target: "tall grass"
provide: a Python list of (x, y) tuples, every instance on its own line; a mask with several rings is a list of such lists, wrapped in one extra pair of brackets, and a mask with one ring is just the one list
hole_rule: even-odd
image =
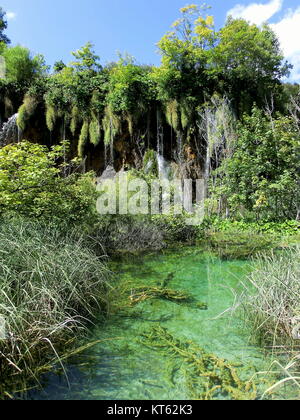
[(300, 246), (287, 250), (275, 254), (261, 256), (255, 264), (255, 268), (249, 278), (251, 286), (248, 290), (246, 305), (246, 311), (254, 327), (255, 334), (259, 338), (263, 345), (272, 346), (278, 346), (286, 344), (293, 345), (300, 343), (295, 340), (294, 335), (298, 322), (300, 328)]
[(296, 385), (300, 397), (300, 245), (288, 250), (275, 254), (261, 256), (255, 264), (255, 268), (249, 278), (250, 286), (245, 284), (246, 290), (246, 298), (244, 302), (246, 316), (252, 325), (254, 338), (259, 340), (262, 345), (273, 352), (277, 359), (272, 365), (284, 376), (271, 390), (288, 383)]
[(109, 290), (109, 274), (104, 258), (98, 256), (92, 246), (88, 246), (84, 237), (75, 232), (63, 233), (58, 228), (35, 223), (19, 222), (0, 222), (0, 315), (5, 321), (5, 338), (0, 339), (0, 373), (1, 377), (0, 394), (3, 398), (4, 393), (17, 391), (22, 380), (35, 377), (45, 363), (63, 353), (68, 345), (86, 329), (87, 321), (91, 321), (101, 312), (107, 311)]

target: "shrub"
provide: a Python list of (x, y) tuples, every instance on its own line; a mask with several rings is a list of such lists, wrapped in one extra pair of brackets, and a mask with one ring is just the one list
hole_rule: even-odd
[(97, 241), (103, 244), (108, 251), (119, 252), (132, 252), (150, 250), (158, 250), (165, 247), (164, 235), (161, 229), (150, 221), (152, 220), (147, 216), (123, 216), (117, 215), (115, 216), (106, 216), (101, 219), (96, 227), (94, 236)]
[(45, 147), (24, 141), (19, 144), (10, 145), (0, 149), (0, 214), (18, 214), (23, 216), (61, 222), (81, 224), (92, 223), (96, 215), (96, 192), (92, 182), (93, 174), (80, 175), (74, 174), (68, 177), (62, 177), (64, 166), (58, 163), (62, 161), (68, 145), (65, 143), (48, 151)]

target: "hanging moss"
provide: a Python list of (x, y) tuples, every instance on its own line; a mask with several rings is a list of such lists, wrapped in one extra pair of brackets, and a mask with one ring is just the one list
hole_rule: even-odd
[(175, 100), (173, 100), (168, 103), (165, 108), (165, 113), (168, 124), (176, 131), (178, 131), (180, 123), (179, 106), (178, 102)]
[(132, 115), (128, 113), (126, 117), (126, 120), (128, 124), (128, 129), (131, 137), (132, 135), (133, 137), (133, 115)]
[(98, 110), (99, 108), (99, 101), (100, 103), (99, 96), (99, 92), (95, 91), (94, 91), (92, 95), (91, 101), (90, 104), (92, 110)]
[(86, 120), (83, 124), (81, 131), (81, 132), (78, 145), (78, 156), (83, 159), (85, 147), (88, 141), (89, 135), (89, 122), (87, 121)]
[(189, 126), (191, 120), (192, 110), (190, 106), (185, 102), (183, 102), (180, 106), (181, 122), (182, 128), (185, 129)]
[(51, 133), (54, 130), (55, 124), (57, 118), (57, 114), (55, 108), (51, 105), (47, 105), (46, 110), (46, 123), (47, 127)]
[(24, 102), (24, 106), (25, 104), (26, 111), (29, 117), (33, 116), (36, 110), (38, 102), (36, 98), (33, 96), (29, 95), (25, 95)]
[(72, 109), (71, 116), (70, 129), (74, 137), (79, 121), (80, 121), (80, 114), (79, 109), (75, 104)]
[(23, 131), (25, 130), (27, 121), (29, 120), (29, 118), (33, 116), (35, 111), (37, 107), (38, 102), (36, 98), (32, 96), (28, 95), (26, 95), (24, 99), (23, 103), (19, 109), (18, 112), (17, 124), (19, 128)]
[(18, 111), (17, 124), (20, 130), (24, 131), (26, 127), (26, 123), (28, 118), (25, 105), (23, 103), (19, 109)]
[(95, 146), (97, 146), (100, 142), (101, 138), (100, 125), (98, 120), (97, 119), (93, 119), (89, 126), (89, 132), (90, 142)]
[(121, 121), (119, 117), (113, 112), (110, 106), (107, 106), (105, 109), (103, 121), (104, 139), (105, 144), (107, 145), (114, 141), (115, 137), (121, 130)]

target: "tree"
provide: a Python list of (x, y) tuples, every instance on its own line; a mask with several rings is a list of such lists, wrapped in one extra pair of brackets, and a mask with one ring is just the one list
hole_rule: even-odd
[(279, 42), (275, 34), (269, 26), (265, 25), (261, 28), (255, 25), (250, 24), (242, 19), (237, 19), (229, 18), (224, 28), (219, 31), (217, 35), (218, 39), (218, 44), (211, 52), (209, 63), (209, 73), (215, 79), (221, 93), (225, 92), (233, 100), (237, 113), (241, 115), (244, 111), (249, 112), (255, 102), (260, 106), (265, 105), (266, 101), (270, 99), (270, 95), (276, 93), (282, 77), (287, 76), (291, 67), (285, 62), (283, 62), (283, 56), (281, 51)]
[(5, 60), (6, 64), (6, 79), (10, 84), (10, 82), (24, 84), (29, 84), (38, 77), (46, 74), (48, 70), (48, 66), (46, 66), (45, 61), (43, 56), (41, 55), (32, 56), (30, 50), (19, 45), (14, 47), (6, 47), (3, 52), (3, 56)]
[(181, 16), (172, 26), (173, 30), (168, 32), (160, 41), (158, 44), (162, 58), (162, 66), (155, 70), (155, 78), (158, 84), (159, 92), (159, 96), (165, 100), (180, 100), (184, 97), (200, 97), (202, 102), (204, 98), (203, 93), (209, 89), (209, 83), (206, 76), (206, 72), (208, 51), (213, 47), (215, 41), (214, 18), (208, 15), (202, 16), (207, 7), (199, 7), (195, 5), (189, 5), (180, 10)]
[(96, 72), (100, 70), (101, 69), (101, 65), (99, 63), (100, 57), (96, 55), (94, 49), (93, 51), (93, 47), (94, 47), (92, 43), (88, 42), (87, 44), (78, 50), (74, 52), (72, 52), (72, 54), (76, 59), (76, 61), (71, 63), (72, 66), (79, 71), (92, 71)]
[(10, 40), (9, 39), (4, 33), (4, 32), (7, 28), (7, 22), (5, 18), (6, 14), (4, 10), (0, 6), (0, 43), (9, 44), (10, 44)]
[(292, 118), (279, 115), (273, 119), (255, 106), (250, 116), (246, 114), (237, 127), (237, 139), (233, 149), (233, 154), (223, 161), (222, 165), (215, 173), (218, 184), (217, 191), (220, 197), (225, 198), (233, 213), (246, 211), (256, 214), (257, 217), (278, 219), (279, 218), (291, 219), (296, 218), (299, 210), (300, 195), (299, 186), (299, 178), (300, 134)]
[(55, 62), (53, 67), (54, 73), (58, 73), (62, 71), (66, 67), (65, 63), (61, 60), (56, 62)]

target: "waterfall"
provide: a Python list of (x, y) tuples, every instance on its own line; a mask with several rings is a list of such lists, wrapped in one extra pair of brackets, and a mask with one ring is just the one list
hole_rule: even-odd
[(107, 167), (107, 145), (104, 139), (104, 171)]
[(163, 180), (168, 180), (169, 178), (169, 166), (167, 162), (163, 156), (159, 154), (157, 154), (158, 173), (160, 179)]
[(114, 141), (112, 138), (110, 145), (110, 163), (113, 167), (114, 165)]
[(179, 133), (177, 139), (177, 158), (178, 162), (180, 165), (182, 164), (184, 159), (183, 158), (183, 142), (182, 135), (183, 134)]
[(161, 111), (157, 110), (157, 154), (156, 152), (158, 171), (158, 175), (160, 179), (166, 179), (168, 178), (168, 174), (166, 161), (164, 158), (164, 140), (163, 125), (162, 125), (160, 112)]
[(11, 143), (16, 143), (21, 141), (21, 132), (17, 125), (17, 122), (18, 114), (14, 114), (13, 116), (9, 118), (7, 122), (3, 124), (3, 125), (0, 132), (0, 147), (3, 147)]

